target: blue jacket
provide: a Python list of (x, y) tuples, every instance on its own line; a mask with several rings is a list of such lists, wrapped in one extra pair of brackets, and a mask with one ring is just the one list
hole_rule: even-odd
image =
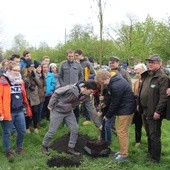
[(106, 117), (109, 118), (110, 118), (114, 115), (119, 115), (117, 116), (124, 115), (129, 115), (133, 113), (136, 108), (136, 102), (135, 97), (129, 84), (122, 76), (118, 73), (110, 79), (110, 81), (108, 85), (108, 91), (107, 96), (108, 94), (107, 103), (108, 109), (106, 113)]
[(45, 93), (46, 96), (51, 95), (54, 93), (56, 85), (56, 81), (55, 77), (53, 73), (48, 72), (48, 73), (46, 77), (46, 95)]

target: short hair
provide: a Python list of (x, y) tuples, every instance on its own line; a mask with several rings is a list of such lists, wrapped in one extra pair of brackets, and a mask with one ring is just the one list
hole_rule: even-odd
[(79, 49), (75, 50), (74, 54), (75, 53), (76, 53), (80, 55), (84, 55), (83, 54), (82, 50)]
[(144, 63), (140, 63), (134, 66), (135, 71), (137, 69), (139, 69), (143, 72), (147, 71), (147, 68), (145, 64)]
[(50, 59), (49, 56), (44, 56), (42, 59), (42, 60), (49, 59)]
[(14, 58), (20, 58), (20, 55), (16, 54), (12, 54), (10, 58), (10, 60), (12, 60), (13, 62)]
[(27, 54), (30, 54), (30, 52), (26, 50), (23, 52), (23, 54), (24, 58)]
[(97, 73), (95, 79), (98, 83), (100, 80), (105, 80), (112, 77), (111, 76), (111, 75), (108, 71), (104, 70), (101, 70), (97, 71)]
[(82, 82), (78, 85), (81, 87), (86, 87), (88, 89), (96, 90), (97, 88), (97, 83), (93, 80), (89, 80)]
[(73, 53), (75, 52), (71, 49), (68, 49), (66, 52), (67, 56), (69, 53)]

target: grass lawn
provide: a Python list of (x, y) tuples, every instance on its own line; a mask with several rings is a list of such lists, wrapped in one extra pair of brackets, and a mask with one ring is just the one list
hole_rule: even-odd
[[(134, 124), (130, 128), (130, 136), (129, 157), (129, 161), (125, 162), (119, 163), (113, 160), (114, 156), (114, 152), (118, 151), (119, 147), (118, 143), (118, 139), (116, 135), (113, 135), (113, 142), (111, 146), (112, 151), (109, 157), (95, 158), (90, 157), (86, 155), (83, 156), (83, 160), (80, 166), (76, 168), (77, 167), (67, 168), (62, 167), (60, 168), (55, 167), (50, 169), (47, 164), (47, 160), (54, 156), (58, 154), (56, 151), (50, 150), (53, 153), (49, 156), (46, 156), (41, 153), (41, 146), (42, 140), (44, 136), (48, 129), (48, 122), (44, 121), (41, 126), (42, 126), (39, 134), (30, 133), (32, 134), (26, 134), (24, 142), (25, 154), (21, 156), (15, 155), (15, 161), (10, 163), (6, 158), (3, 149), (2, 142), (0, 142), (0, 170), (42, 170), (51, 169), (51, 170), (55, 169), (62, 170), (66, 169), (73, 170), (133, 170), (169, 170), (170, 168), (170, 122), (165, 120), (164, 119), (162, 127), (162, 156), (160, 164), (155, 164), (148, 161), (147, 156), (147, 147), (145, 130), (143, 130), (142, 142), (140, 148), (135, 148), (134, 135)], [(83, 127), (82, 123), (84, 120), (82, 117), (80, 121), (79, 133), (89, 135), (89, 136), (97, 139), (98, 135), (98, 130), (93, 124), (85, 125)], [(54, 139), (55, 139), (69, 132), (68, 127), (60, 127)], [(14, 150), (15, 148), (15, 136), (11, 136), (11, 145)], [(1, 127), (0, 132), (1, 134)]]

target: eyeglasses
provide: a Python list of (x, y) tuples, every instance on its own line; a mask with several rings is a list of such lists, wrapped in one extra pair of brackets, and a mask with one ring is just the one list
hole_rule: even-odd
[(20, 72), (20, 70), (12, 69), (12, 71), (16, 72)]

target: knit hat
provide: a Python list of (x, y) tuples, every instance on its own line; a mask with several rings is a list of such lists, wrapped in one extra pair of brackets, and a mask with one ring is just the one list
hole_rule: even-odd
[(27, 59), (26, 62), (26, 68), (33, 67), (34, 67), (34, 64), (32, 60), (31, 59)]
[(57, 67), (57, 64), (55, 63), (51, 63), (49, 66), (49, 68), (53, 67)]
[(41, 63), (35, 60), (34, 61), (34, 67), (36, 68), (42, 65), (41, 64)]

